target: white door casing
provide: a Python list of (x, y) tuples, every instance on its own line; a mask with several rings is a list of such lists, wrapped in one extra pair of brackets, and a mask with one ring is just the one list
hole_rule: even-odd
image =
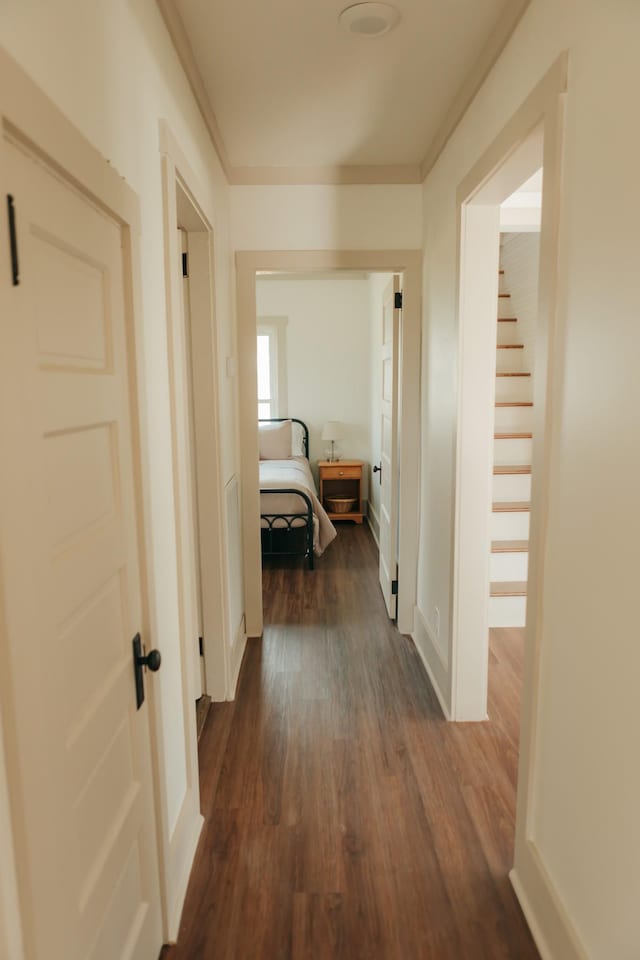
[(380, 530), (379, 579), (389, 617), (395, 620), (397, 612), (397, 586), (394, 590), (394, 582), (397, 578), (398, 506), (398, 362), (401, 309), (395, 306), (396, 294), (400, 294), (400, 277), (395, 275), (383, 292), (382, 306), (383, 312), (381, 361), (381, 424), (380, 447), (381, 453), (380, 474)]
[[(194, 402), (194, 389), (189, 276), (187, 271), (187, 275), (182, 274), (182, 301), (185, 338), (185, 357), (187, 400), (189, 461), (191, 482), (191, 504), (193, 535), (193, 567), (195, 576), (197, 636), (191, 638), (194, 648), (192, 661), (194, 668), (194, 694), (198, 700), (206, 690), (206, 679), (204, 665), (204, 656), (200, 654), (198, 638), (203, 637), (203, 608), (199, 508), (197, 478), (196, 440)], [(180, 228), (179, 232), (182, 254), (186, 256), (189, 264), (188, 233)], [(182, 262), (175, 267), (182, 272)]]
[(131, 641), (143, 620), (132, 411), (133, 361), (130, 354), (129, 295), (125, 288), (122, 227), (61, 175), (19, 146), (5, 142), (2, 149), (2, 190), (15, 198), (20, 269), (20, 286), (12, 286), (6, 249), (3, 255), (0, 324), (0, 557), (4, 618), (0, 625), (1, 691), (5, 714), (11, 797), (27, 956), (38, 960), (156, 960), (162, 942), (150, 756), (148, 705), (136, 710)]

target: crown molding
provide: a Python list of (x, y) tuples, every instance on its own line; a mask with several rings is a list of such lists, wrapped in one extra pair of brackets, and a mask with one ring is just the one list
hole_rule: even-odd
[(192, 47), (182, 19), (176, 8), (173, 0), (156, 0), (179, 60), (184, 70), (199, 109), (228, 182), (232, 182), (231, 166), (225, 145), (203, 81), (202, 76), (196, 62)]
[(444, 121), (434, 137), (420, 166), (421, 181), (424, 181), (434, 166), (476, 95), (503, 51), (530, 4), (532, 0), (510, 0), (505, 10), (501, 15), (486, 45), (449, 106)]
[(201, 74), (184, 24), (173, 0), (157, 0), (158, 6), (221, 164), (229, 185), (371, 185), (420, 184), (426, 179), (509, 40), (532, 0), (510, 0), (482, 52), (449, 106), (443, 123), (436, 133), (422, 162), (414, 164), (382, 164), (295, 166), (232, 166)]

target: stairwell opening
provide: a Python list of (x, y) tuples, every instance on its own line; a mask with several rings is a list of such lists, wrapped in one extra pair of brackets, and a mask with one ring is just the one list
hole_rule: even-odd
[(491, 716), (494, 684), (509, 684), (514, 691), (513, 710), (519, 714), (524, 657), (535, 408), (533, 388), (537, 332), (538, 267), (543, 173), (543, 133), (541, 127), (532, 132), (461, 205), (459, 314), (460, 338), (456, 496), (456, 529), (454, 587), (454, 719), (481, 720)]
[(496, 363), (489, 561), (489, 654), (487, 711), (491, 719), (497, 719), (499, 695), (509, 690), (509, 704), (515, 716), (519, 715), (523, 671), (528, 578), (534, 414), (533, 390), (535, 359), (543, 170), (539, 169), (500, 205), (499, 264), (496, 335)]

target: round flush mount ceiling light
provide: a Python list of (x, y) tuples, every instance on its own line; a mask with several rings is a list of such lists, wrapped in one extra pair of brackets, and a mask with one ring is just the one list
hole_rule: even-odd
[(378, 2), (361, 2), (348, 7), (343, 10), (339, 17), (340, 24), (347, 32), (368, 38), (377, 37), (387, 33), (396, 26), (400, 19), (400, 12), (389, 4)]

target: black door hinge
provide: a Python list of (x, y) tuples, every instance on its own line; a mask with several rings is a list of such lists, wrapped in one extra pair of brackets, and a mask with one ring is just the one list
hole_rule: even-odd
[(403, 306), (403, 295), (402, 291), (395, 293), (394, 298), (394, 309), (401, 309)]
[(12, 195), (7, 195), (7, 203), (9, 230), (12, 279), (13, 286), (17, 286), (20, 282), (19, 273), (19, 267), (17, 243), (17, 235), (16, 231), (14, 199)]
[(182, 274), (183, 278), (189, 278), (189, 272), (188, 253), (183, 251), (182, 256)]
[(204, 656), (203, 638), (202, 636), (198, 637), (199, 652), (200, 656)]
[(396, 579), (392, 581), (391, 586), (391, 592), (392, 596), (396, 596), (398, 593), (398, 580)]

